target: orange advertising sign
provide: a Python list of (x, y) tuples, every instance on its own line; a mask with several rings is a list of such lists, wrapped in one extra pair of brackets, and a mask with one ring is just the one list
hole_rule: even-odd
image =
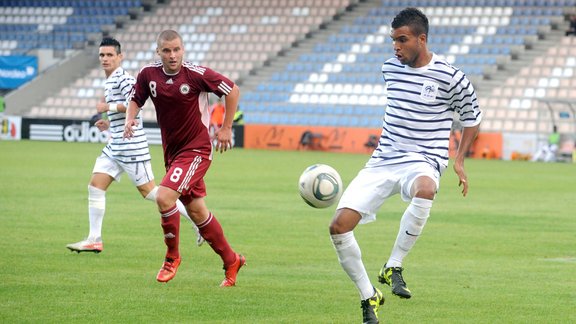
[[(359, 153), (368, 154), (375, 148), (369, 145), (371, 137), (377, 140), (380, 136), (381, 129), (332, 127), (274, 125), (246, 124), (244, 128), (244, 147), (248, 149), (306, 150), (318, 150), (332, 152)], [(498, 133), (480, 133), (470, 152), (470, 157), (500, 159), (502, 155), (502, 135)], [(460, 134), (455, 134), (450, 140), (450, 156), (454, 157), (456, 144)], [(303, 137), (307, 133), (308, 138)]]

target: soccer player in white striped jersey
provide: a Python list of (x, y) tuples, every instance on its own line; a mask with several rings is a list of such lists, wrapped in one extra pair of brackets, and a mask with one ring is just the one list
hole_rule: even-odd
[(329, 228), (331, 239), (341, 265), (359, 291), (363, 311), (364, 323), (378, 323), (377, 308), (385, 302), (379, 290), (372, 285), (361, 258), (361, 251), (353, 233), (356, 225), (375, 221), (377, 210), (392, 196), (398, 194), (409, 204), (401, 218), (398, 234), (390, 255), (378, 275), (379, 282), (391, 285), (392, 293), (402, 298), (411, 298), (411, 293), (402, 277), (403, 261), (421, 234), (429, 216), (433, 201), (439, 188), (440, 178), (448, 165), (449, 160), (448, 149), (450, 132), (455, 116), (464, 127), (461, 143), (456, 154), (453, 168), (458, 177), (463, 196), (468, 193), (469, 184), (464, 167), (464, 157), (477, 135), (482, 116), (474, 88), (463, 72), (449, 64), (427, 48), (428, 30), (428, 18), (417, 8), (405, 8), (391, 22), (391, 36), (395, 57), (388, 60), (381, 67), (388, 94), (379, 144), (366, 164), (345, 190)]
[[(96, 160), (88, 187), (89, 215), (89, 222), (90, 228), (88, 237), (82, 241), (66, 245), (69, 250), (79, 252), (94, 252), (98, 253), (103, 250), (102, 235), (102, 225), (105, 212), (106, 199), (105, 195), (108, 188), (114, 180), (119, 181), (123, 173), (127, 174), (142, 196), (147, 200), (155, 202), (158, 188), (155, 184), (147, 139), (141, 122), (135, 129), (135, 136), (128, 140), (123, 138), (126, 108), (128, 107), (129, 96), (136, 80), (121, 67), (122, 58), (121, 45), (116, 39), (107, 37), (103, 39), (99, 47), (99, 59), (106, 76), (105, 89), (105, 102), (98, 103), (96, 107), (97, 111), (103, 118), (98, 120), (95, 124), (101, 131), (110, 130), (110, 139), (100, 155)], [(197, 227), (192, 223), (197, 233), (197, 244), (201, 245), (204, 241), (198, 231)], [(190, 219), (184, 207), (180, 202), (178, 211)]]

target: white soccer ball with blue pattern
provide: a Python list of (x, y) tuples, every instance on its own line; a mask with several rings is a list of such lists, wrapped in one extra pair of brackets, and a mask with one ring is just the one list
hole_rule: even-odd
[(343, 191), (343, 184), (339, 173), (333, 168), (324, 164), (317, 164), (307, 167), (299, 178), (299, 192), (304, 201), (309, 205), (315, 208), (326, 208), (338, 201)]

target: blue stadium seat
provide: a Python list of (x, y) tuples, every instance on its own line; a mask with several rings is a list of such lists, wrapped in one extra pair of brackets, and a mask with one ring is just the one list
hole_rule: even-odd
[[(34, 7), (59, 8), (74, 7), (72, 15), (68, 16), (64, 25), (56, 24), (53, 25), (53, 37), (65, 43), (56, 45), (47, 41), (38, 29), (38, 24), (20, 24), (11, 26), (0, 22), (0, 40), (7, 40), (11, 38), (10, 34), (21, 32), (27, 33), (33, 37), (36, 44), (32, 48), (37, 46), (50, 48), (56, 46), (60, 49), (70, 49), (74, 47), (76, 43), (86, 41), (86, 34), (101, 31), (101, 25), (114, 24), (114, 16), (121, 15), (126, 15), (131, 7), (140, 6), (141, 4), (140, 0), (130, 0), (126, 1), (106, 0), (99, 1), (83, 0), (5, 0), (0, 3), (1, 7), (28, 8)], [(83, 33), (84, 35), (76, 34), (72, 37), (64, 37), (57, 34), (60, 32), (66, 32)], [(18, 46), (28, 48), (31, 42), (18, 42)]]

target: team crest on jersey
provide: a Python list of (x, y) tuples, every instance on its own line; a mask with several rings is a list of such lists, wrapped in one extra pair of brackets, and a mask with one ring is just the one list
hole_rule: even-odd
[(422, 87), (420, 96), (423, 100), (428, 101), (433, 101), (435, 100), (438, 93), (438, 84), (434, 82), (426, 80), (424, 82)]
[(190, 90), (190, 86), (186, 84), (182, 84), (180, 87), (180, 92), (184, 95), (188, 94)]

